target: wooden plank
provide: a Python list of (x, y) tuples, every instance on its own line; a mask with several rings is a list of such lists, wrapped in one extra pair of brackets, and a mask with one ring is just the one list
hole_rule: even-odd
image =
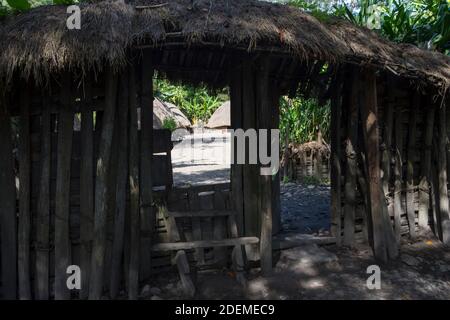
[(116, 201), (114, 221), (114, 230), (112, 254), (111, 260), (110, 289), (110, 295), (112, 299), (116, 298), (118, 293), (122, 271), (122, 260), (124, 244), (124, 229), (127, 194), (128, 160), (128, 88), (129, 84), (128, 77), (128, 70), (126, 70), (120, 80), (120, 84), (118, 114), (118, 156), (116, 188)]
[(174, 262), (177, 266), (183, 289), (185, 293), (189, 298), (193, 298), (195, 294), (196, 290), (195, 286), (190, 276), (190, 269), (187, 257), (185, 251), (181, 250), (176, 253), (176, 254), (174, 258)]
[(415, 215), (414, 192), (414, 163), (416, 155), (417, 122), (418, 118), (419, 107), (418, 94), (415, 94), (413, 97), (411, 113), (408, 126), (409, 128), (408, 149), (407, 154), (406, 183), (406, 208), (408, 220), (410, 237), (415, 240), (416, 236)]
[[(341, 191), (342, 185), (341, 178), (342, 174), (341, 169), (341, 139), (342, 99), (342, 84), (340, 87), (336, 84), (334, 89), (333, 96), (331, 100), (331, 123), (330, 127), (331, 135), (331, 166), (330, 170), (331, 180), (331, 208), (332, 222), (331, 231), (332, 235), (336, 237), (337, 244), (339, 247), (342, 243), (341, 227), (342, 208)], [(337, 78), (341, 79), (342, 77)]]
[(401, 107), (397, 107), (395, 115), (395, 142), (396, 148), (394, 174), (394, 180), (395, 178), (394, 187), (394, 225), (395, 235), (397, 243), (400, 243), (401, 233), (401, 215), (403, 214), (402, 205), (402, 192), (403, 170), (403, 113)]
[(447, 150), (446, 150), (448, 141), (447, 132), (446, 113), (447, 111), (445, 105), (439, 108), (439, 120), (438, 125), (439, 131), (438, 154), (438, 176), (439, 198), (439, 212), (441, 224), (442, 234), (442, 241), (446, 244), (450, 244), (450, 224), (449, 207), (447, 170)]
[(80, 267), (82, 271), (81, 278), (81, 283), (80, 298), (84, 299), (88, 298), (89, 292), (89, 282), (91, 262), (94, 212), (94, 125), (93, 112), (91, 111), (92, 97), (92, 83), (88, 80), (86, 83), (86, 96), (84, 100), (84, 106), (81, 115), (81, 152), (80, 175), (80, 240), (81, 244), (80, 251)]
[(23, 87), (24, 91), (20, 97), (20, 120), (19, 143), (19, 208), (18, 231), (18, 266), (19, 288), (19, 297), (22, 301), (31, 299), (30, 270), (30, 256), (31, 216), (30, 206), (31, 202), (31, 170), (30, 119), (29, 111), (30, 107), (30, 96), (31, 92), (29, 87)]
[[(281, 208), (280, 181), (280, 168), (277, 168), (277, 173), (272, 176), (272, 215), (273, 225), (272, 232), (274, 235), (279, 233), (282, 227), (281, 214)], [(275, 129), (278, 130), (280, 126), (280, 93), (275, 83), (273, 83), (271, 88), (272, 92), (271, 96), (272, 98), (272, 108), (271, 112), (272, 114), (271, 129)]]
[[(192, 220), (192, 231), (193, 239), (196, 240), (201, 240), (202, 238), (202, 230), (201, 221), (199, 217), (193, 217)], [(199, 210), (200, 206), (198, 194), (195, 190), (190, 190), (188, 193), (189, 202), (189, 206), (191, 211)], [(195, 250), (195, 255), (197, 263), (197, 264), (202, 265), (205, 263), (204, 250), (200, 248), (199, 248)]]
[[(242, 68), (239, 63), (239, 61), (234, 61), (231, 72), (230, 97), (231, 127), (235, 130), (243, 128), (243, 97), (242, 72)], [(244, 212), (243, 189), (243, 165), (237, 163), (237, 145), (232, 144), (234, 147), (232, 151), (231, 180), (233, 207), (237, 214), (237, 220), (238, 228), (242, 234), (244, 231)]]
[(105, 265), (105, 255), (107, 242), (106, 238), (107, 224), (107, 197), (109, 189), (107, 184), (113, 133), (116, 107), (117, 74), (115, 74), (112, 68), (108, 67), (106, 71), (106, 85), (105, 89), (106, 103), (102, 121), (102, 129), (98, 157), (96, 166), (95, 202), (94, 225), (94, 236), (92, 252), (89, 292), (89, 299), (97, 300), (102, 297), (103, 289), (103, 276)]
[(137, 101), (136, 73), (134, 65), (129, 68), (129, 106), (130, 110), (129, 125), (129, 176), (130, 202), (129, 225), (127, 232), (129, 235), (129, 244), (130, 248), (129, 253), (128, 278), (128, 298), (132, 300), (137, 299), (139, 288), (139, 280), (140, 236), (141, 229), (140, 226), (140, 201), (139, 197), (140, 193), (139, 172), (139, 146), (136, 142), (138, 138)]
[(274, 250), (284, 250), (292, 248), (299, 247), (310, 244), (325, 245), (329, 245), (337, 243), (336, 237), (317, 237), (312, 235), (304, 234), (284, 234), (286, 235), (281, 235), (274, 237), (273, 246)]
[(195, 211), (177, 212), (169, 211), (167, 214), (172, 217), (177, 218), (184, 218), (182, 217), (191, 218), (196, 217), (200, 218), (213, 217), (225, 217), (231, 215), (235, 215), (236, 213), (232, 211), (228, 210), (203, 210), (201, 211)]
[(153, 134), (153, 78), (154, 70), (152, 60), (151, 52), (148, 51), (144, 53), (141, 66), (141, 113), (141, 135), (140, 164), (141, 218), (141, 257), (140, 262), (141, 280), (149, 277), (150, 273), (150, 268), (151, 258), (150, 253), (152, 232), (155, 222), (155, 214), (152, 209), (152, 185), (153, 187), (152, 176)]
[(11, 120), (4, 99), (0, 96), (0, 191), (0, 226), (1, 262), (2, 298), (11, 300), (16, 299), (17, 293), (17, 248), (16, 193), (13, 158), (13, 148), (11, 126)]
[[(214, 239), (218, 240), (222, 239), (227, 238), (226, 231), (226, 218), (223, 216), (213, 216), (213, 233)], [(226, 266), (227, 260), (227, 253), (226, 248), (214, 248), (214, 262), (219, 266)], [(214, 209), (221, 210), (225, 209), (225, 200), (220, 190), (215, 190), (214, 197)]]
[(258, 244), (260, 240), (256, 237), (241, 237), (239, 238), (226, 239), (218, 240), (204, 240), (187, 242), (165, 243), (159, 243), (152, 246), (152, 251), (167, 251), (184, 250), (188, 250), (200, 248), (228, 247), (237, 246), (237, 245)]
[(50, 107), (48, 97), (43, 98), (43, 113), (41, 119), (41, 130), (40, 169), (39, 192), (37, 208), (36, 227), (36, 256), (35, 291), (35, 298), (39, 300), (47, 300), (49, 297), (49, 249), (50, 209), (50, 181), (51, 159), (51, 122)]
[(382, 206), (386, 205), (382, 191), (380, 171), (380, 151), (379, 138), (376, 76), (375, 72), (371, 70), (366, 70), (364, 80), (364, 102), (362, 106), (362, 112), (364, 123), (364, 135), (366, 139), (367, 164), (369, 176), (369, 189), (371, 209), (371, 216), (373, 228), (374, 249), (375, 257), (382, 261), (386, 261), (390, 258), (395, 258), (398, 254), (398, 249), (387, 212)]
[(429, 227), (429, 220), (430, 198), (431, 192), (430, 188), (431, 174), (431, 159), (432, 154), (431, 152), (433, 137), (436, 108), (432, 105), (427, 111), (426, 123), (425, 126), (424, 141), (423, 141), (425, 149), (422, 153), (421, 168), (421, 176), (419, 186), (419, 213), (418, 222), (420, 228), (425, 229)]
[[(261, 223), (260, 240), (260, 261), (262, 274), (267, 276), (271, 274), (273, 269), (272, 250), (272, 220), (273, 216), (272, 207), (272, 176), (265, 172), (260, 177), (260, 198), (261, 215), (260, 219)], [(272, 114), (271, 110), (272, 104), (272, 100), (270, 95), (271, 87), (269, 78), (270, 64), (270, 60), (264, 59), (261, 64), (257, 82), (257, 89), (259, 98), (258, 123), (258, 128), (268, 130), (266, 137), (266, 141), (259, 136), (259, 149), (266, 149), (267, 156), (271, 149), (271, 118)], [(264, 168), (271, 173), (270, 163), (267, 165), (261, 165), (261, 175)]]
[(58, 118), (57, 168), (55, 206), (55, 300), (66, 300), (70, 298), (70, 292), (66, 286), (67, 275), (66, 271), (67, 267), (71, 265), (71, 246), (69, 234), (70, 190), (72, 143), (74, 115), (71, 109), (71, 80), (69, 74), (65, 74), (62, 82), (61, 93), (61, 101), (63, 101)]
[(383, 191), (386, 197), (388, 197), (390, 191), (389, 188), (389, 184), (391, 176), (391, 163), (392, 153), (391, 153), (393, 137), (394, 121), (394, 107), (387, 105), (385, 107), (385, 111), (386, 117), (385, 115), (384, 132), (383, 137), (384, 141), (383, 142), (384, 148), (382, 156), (382, 173)]
[(343, 244), (347, 246), (352, 246), (354, 241), (355, 225), (356, 201), (356, 172), (357, 168), (356, 153), (358, 130), (358, 114), (360, 91), (360, 79), (358, 79), (359, 74), (357, 70), (353, 71), (352, 87), (350, 97), (349, 109), (347, 113), (347, 121), (346, 125), (347, 129), (346, 146), (346, 168), (345, 183), (344, 187), (345, 191), (344, 220), (344, 233)]

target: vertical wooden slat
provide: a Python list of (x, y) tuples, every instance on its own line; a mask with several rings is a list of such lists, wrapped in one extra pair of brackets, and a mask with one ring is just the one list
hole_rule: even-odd
[(386, 262), (389, 258), (395, 258), (398, 253), (398, 249), (396, 245), (391, 224), (387, 212), (387, 208), (383, 208), (386, 204), (382, 190), (380, 170), (380, 151), (379, 138), (376, 76), (372, 70), (366, 70), (364, 81), (364, 101), (362, 105), (363, 124), (364, 134), (366, 141), (367, 163), (369, 178), (369, 188), (371, 211), (370, 209), (373, 229), (373, 242), (375, 257)]
[[(198, 193), (198, 191), (194, 190), (189, 190), (188, 195), (189, 203), (189, 207), (190, 211), (195, 211), (200, 210), (200, 203)], [(202, 228), (201, 221), (199, 217), (192, 217), (192, 235), (194, 240), (202, 240)], [(205, 264), (204, 249), (202, 248), (196, 248), (195, 251), (195, 257), (197, 264), (201, 265)]]
[(109, 66), (106, 71), (105, 106), (102, 122), (102, 129), (99, 149), (99, 153), (96, 166), (95, 203), (94, 226), (94, 236), (91, 261), (91, 266), (89, 290), (89, 299), (101, 299), (103, 288), (103, 274), (105, 266), (107, 214), (106, 210), (107, 206), (107, 195), (110, 187), (107, 184), (113, 133), (116, 108), (117, 76)]
[(428, 109), (427, 114), (426, 123), (424, 137), (424, 146), (425, 150), (422, 154), (421, 173), (421, 179), (419, 185), (419, 227), (423, 229), (427, 228), (429, 224), (429, 220), (430, 198), (431, 192), (430, 187), (431, 177), (430, 173), (432, 156), (432, 146), (436, 109), (433, 105)]
[(71, 265), (71, 244), (69, 232), (70, 192), (71, 162), (74, 114), (72, 110), (71, 100), (70, 96), (71, 92), (71, 84), (69, 74), (65, 74), (62, 82), (61, 93), (61, 98), (62, 104), (59, 110), (58, 122), (57, 155), (57, 173), (56, 184), (55, 207), (55, 299), (60, 300), (65, 300), (70, 298), (70, 293), (66, 283), (67, 278), (66, 273), (67, 267)]
[[(336, 237), (336, 242), (339, 247), (342, 243), (342, 238), (341, 234), (342, 232), (341, 219), (342, 215), (341, 192), (341, 178), (342, 174), (341, 169), (341, 135), (342, 126), (341, 128), (342, 108), (342, 98), (341, 96), (343, 92), (342, 88), (339, 84), (335, 84), (331, 101), (331, 123), (330, 127), (331, 135), (331, 173), (330, 171), (331, 179), (331, 206), (332, 224), (331, 231), (332, 235)], [(341, 80), (343, 78), (338, 76), (337, 81)]]
[(41, 138), (40, 161), (40, 183), (37, 209), (36, 230), (36, 262), (35, 285), (35, 298), (41, 300), (45, 300), (49, 298), (49, 239), (50, 217), (50, 185), (51, 163), (51, 120), (49, 100), (46, 96), (43, 100), (43, 110), (41, 120)]
[(120, 80), (119, 102), (118, 115), (118, 157), (116, 189), (116, 208), (114, 222), (114, 230), (112, 256), (111, 265), (110, 288), (110, 295), (113, 300), (117, 296), (119, 289), (121, 271), (122, 271), (123, 242), (124, 238), (124, 229), (126, 205), (126, 199), (128, 168), (128, 88), (129, 84), (128, 79), (128, 71), (126, 71)]
[(358, 114), (360, 90), (359, 84), (360, 80), (358, 77), (359, 72), (356, 70), (352, 72), (353, 76), (350, 96), (349, 111), (348, 109), (346, 128), (347, 126), (346, 151), (346, 171), (344, 188), (345, 192), (344, 219), (344, 232), (343, 245), (350, 246), (354, 243), (355, 225), (356, 203), (356, 171), (357, 167), (356, 154), (358, 131)]
[(139, 144), (135, 142), (138, 140), (137, 102), (136, 72), (134, 64), (129, 70), (129, 106), (130, 110), (129, 121), (129, 178), (130, 206), (129, 223), (129, 227), (126, 233), (129, 235), (129, 253), (128, 276), (128, 295), (129, 299), (136, 299), (138, 295), (139, 285), (139, 273), (140, 239), (140, 214), (139, 203), (140, 195), (139, 172)]
[(151, 265), (151, 241), (152, 233), (155, 223), (155, 218), (154, 211), (152, 207), (152, 189), (153, 185), (152, 178), (153, 135), (153, 77), (154, 71), (150, 52), (146, 52), (143, 57), (141, 75), (141, 84), (142, 88), (141, 99), (141, 147), (140, 151), (141, 159), (140, 185), (141, 197), (141, 262), (141, 278), (145, 279), (150, 275)]
[(30, 116), (29, 112), (30, 94), (30, 86), (24, 88), (24, 92), (20, 96), (20, 121), (19, 144), (19, 181), (20, 185), (19, 192), (19, 210), (18, 233), (18, 265), (19, 287), (19, 298), (23, 300), (27, 300), (31, 299), (30, 275), (30, 251), (31, 215), (30, 206), (31, 196), (30, 192), (31, 184), (31, 161), (30, 138)]
[[(242, 118), (243, 120), (242, 107), (242, 69), (238, 61), (234, 61), (231, 72), (230, 97), (231, 125), (234, 130), (243, 128)], [(236, 156), (237, 147), (234, 146), (231, 170), (231, 187), (233, 203), (233, 207), (237, 214), (237, 223), (239, 234), (243, 234), (244, 230), (244, 216), (243, 193), (243, 166), (238, 164), (237, 163), (237, 154)]]
[[(272, 214), (272, 186), (271, 188), (272, 179), (272, 175), (260, 175), (260, 201), (261, 211), (260, 252), (261, 270), (264, 276), (272, 273)], [(271, 152), (271, 134), (270, 132), (272, 111), (271, 113), (272, 102), (269, 76), (270, 68), (270, 63), (269, 59), (262, 61), (257, 79), (257, 90), (259, 98), (258, 123), (258, 129), (267, 129), (267, 140), (265, 144), (266, 150), (267, 152)], [(259, 148), (263, 149), (262, 141), (259, 141)], [(258, 138), (261, 139), (261, 134)]]
[(92, 106), (92, 83), (88, 80), (86, 83), (86, 96), (84, 100), (81, 116), (81, 155), (80, 178), (80, 240), (81, 244), (80, 253), (81, 283), (80, 298), (84, 299), (88, 298), (92, 248), (94, 211), (94, 128)]
[[(273, 225), (272, 232), (274, 235), (279, 233), (281, 229), (281, 212), (280, 181), (280, 170), (281, 169), (277, 168), (277, 173), (272, 176), (272, 217)], [(275, 83), (272, 83), (271, 96), (272, 100), (271, 111), (272, 116), (271, 123), (271, 129), (279, 129), (280, 123), (280, 93), (277, 89)]]
[(416, 93), (413, 98), (413, 107), (408, 125), (409, 129), (408, 146), (407, 156), (406, 185), (406, 208), (408, 220), (410, 238), (414, 239), (416, 237), (415, 220), (414, 187), (414, 162), (416, 155), (416, 147), (417, 125), (417, 121), (419, 109), (419, 98)]
[(447, 171), (447, 150), (446, 150), (448, 141), (447, 134), (446, 112), (447, 112), (445, 105), (439, 107), (439, 120), (438, 125), (439, 131), (438, 154), (438, 176), (439, 198), (439, 212), (441, 224), (442, 232), (442, 241), (446, 244), (450, 244), (450, 226), (449, 207)]
[(1, 267), (2, 293), (3, 299), (15, 299), (17, 295), (17, 248), (16, 193), (13, 158), (13, 147), (11, 127), (11, 119), (4, 100), (0, 96), (0, 192), (0, 221)]
[(401, 232), (401, 216), (403, 212), (402, 207), (402, 192), (403, 170), (403, 113), (401, 107), (397, 107), (395, 115), (395, 142), (396, 148), (394, 173), (395, 177), (394, 196), (394, 225), (396, 240), (398, 244), (400, 242)]

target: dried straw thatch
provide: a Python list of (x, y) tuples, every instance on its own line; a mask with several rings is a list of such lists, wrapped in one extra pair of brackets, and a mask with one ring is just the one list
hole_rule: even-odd
[(230, 128), (231, 126), (231, 105), (230, 101), (227, 101), (222, 104), (213, 114), (210, 118), (206, 126), (208, 128), (215, 129), (219, 129)]
[(106, 63), (120, 68), (125, 62), (127, 49), (134, 45), (149, 44), (156, 47), (169, 44), (176, 39), (190, 45), (208, 43), (224, 47), (248, 50), (277, 51), (295, 55), (305, 60), (319, 59), (334, 62), (366, 64), (389, 70), (399, 75), (419, 79), (443, 89), (450, 87), (450, 59), (442, 54), (425, 51), (413, 46), (396, 45), (379, 37), (375, 33), (340, 20), (321, 21), (293, 7), (253, 0), (196, 0), (191, 8), (191, 0), (143, 0), (126, 4), (122, 1), (105, 1), (81, 5), (81, 30), (67, 30), (66, 25), (67, 14), (65, 6), (43, 6), (10, 18), (0, 24), (0, 75), (9, 82), (16, 71), (22, 76), (34, 75), (38, 79), (55, 71), (75, 67), (84, 70), (91, 67), (100, 68)]

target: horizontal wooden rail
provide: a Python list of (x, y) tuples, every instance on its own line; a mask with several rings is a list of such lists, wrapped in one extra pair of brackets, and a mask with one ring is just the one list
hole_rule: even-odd
[(250, 244), (255, 244), (259, 243), (259, 239), (256, 237), (243, 237), (239, 238), (236, 238), (220, 240), (204, 240), (188, 242), (166, 243), (160, 243), (153, 246), (152, 249), (154, 251), (166, 251), (187, 250), (199, 248), (224, 247), (229, 247)]
[(195, 217), (205, 218), (210, 217), (221, 217), (235, 215), (235, 212), (231, 211), (221, 210), (206, 210), (202, 211), (198, 211), (178, 212), (167, 212), (168, 216), (176, 218)]

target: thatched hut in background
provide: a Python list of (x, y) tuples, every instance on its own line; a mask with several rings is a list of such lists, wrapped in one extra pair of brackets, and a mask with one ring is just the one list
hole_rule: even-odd
[(190, 130), (192, 125), (189, 120), (182, 112), (178, 107), (171, 103), (162, 101), (156, 98), (153, 104), (153, 129), (164, 129), (165, 123), (169, 121), (173, 121), (174, 129), (183, 129)]
[[(195, 85), (203, 83), (213, 88), (230, 87), (232, 128), (278, 129), (280, 95), (300, 93), (331, 101), (331, 148), (332, 230), (338, 244), (352, 245), (357, 239), (371, 243), (376, 258), (384, 261), (397, 256), (401, 235), (416, 237), (417, 231), (430, 226), (443, 241), (450, 243), (450, 229), (447, 169), (448, 158), (450, 62), (448, 57), (407, 45), (396, 45), (381, 38), (369, 30), (336, 19), (321, 21), (299, 10), (288, 6), (252, 0), (197, 0), (192, 8), (190, 0), (143, 1), (81, 3), (82, 30), (67, 30), (66, 6), (44, 6), (7, 19), (0, 26), (0, 225), (2, 294), (4, 298), (50, 298), (50, 286), (54, 284), (54, 299), (68, 299), (71, 295), (66, 285), (66, 267), (72, 264), (80, 265), (83, 271), (80, 298), (100, 299), (105, 292), (114, 299), (123, 286), (131, 299), (137, 298), (139, 282), (169, 267), (171, 256), (160, 252), (177, 248), (177, 257), (186, 289), (193, 294), (191, 283), (186, 280), (187, 256), (202, 264), (208, 263), (209, 252), (216, 257), (229, 253), (218, 248), (205, 252), (210, 240), (201, 238), (203, 233), (219, 238), (232, 237), (219, 243), (233, 247), (234, 265), (239, 280), (244, 280), (242, 246), (246, 244), (247, 258), (257, 249), (263, 274), (271, 273), (272, 265), (272, 233), (279, 231), (279, 177), (260, 176), (261, 164), (232, 165), (231, 185), (172, 191), (159, 197), (167, 202), (168, 211), (159, 212), (154, 205), (158, 195), (152, 188), (152, 153), (157, 153), (158, 141), (153, 133), (152, 116), (153, 96), (152, 83), (154, 70), (170, 79)], [(11, 118), (19, 119), (19, 201), (17, 209), (11, 126)], [(181, 242), (175, 224), (181, 219), (192, 221), (184, 239), (198, 240)], [(214, 231), (201, 232), (201, 208), (214, 220)], [(73, 136), (73, 116), (81, 113), (81, 132), (78, 139)], [(137, 128), (137, 107), (142, 109), (141, 130)], [(236, 214), (213, 215), (231, 211)]]
[(208, 121), (207, 125), (206, 123), (206, 128), (213, 129), (227, 129), (231, 128), (231, 107), (230, 109), (231, 104), (230, 101), (226, 101), (215, 111)]

